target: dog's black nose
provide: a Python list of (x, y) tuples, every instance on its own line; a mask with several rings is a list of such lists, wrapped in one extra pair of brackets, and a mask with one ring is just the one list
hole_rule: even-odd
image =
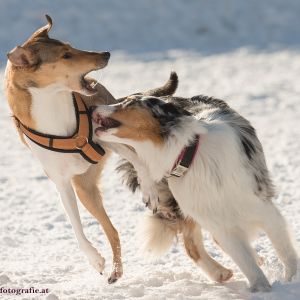
[(109, 59), (110, 57), (110, 52), (106, 52), (108, 51), (104, 52), (103, 51), (103, 55), (105, 59)]

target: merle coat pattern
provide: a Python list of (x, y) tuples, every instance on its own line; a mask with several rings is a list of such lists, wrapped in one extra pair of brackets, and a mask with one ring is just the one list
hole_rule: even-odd
[[(247, 168), (253, 173), (253, 179), (256, 183), (256, 193), (262, 197), (262, 199), (269, 200), (273, 198), (275, 194), (275, 190), (266, 165), (262, 146), (256, 135), (256, 131), (252, 126), (249, 121), (244, 118), (231, 108), (225, 101), (211, 97), (201, 95), (190, 98), (176, 97), (160, 97), (165, 101), (176, 105), (184, 115), (191, 114), (196, 117), (205, 111), (205, 119), (212, 120), (221, 117), (233, 127), (237, 132), (240, 139), (240, 145), (243, 150), (244, 154), (247, 158), (245, 161)], [(177, 203), (169, 189), (167, 181), (164, 178), (159, 184), (159, 196), (160, 202), (157, 211), (154, 212), (154, 217), (163, 218), (167, 221), (170, 220), (174, 221), (184, 218)], [(117, 166), (117, 171), (123, 173), (123, 179), (132, 192), (135, 192), (139, 187), (137, 175), (131, 163), (124, 160)], [(174, 118), (176, 111), (170, 112), (170, 107), (165, 107), (166, 111), (164, 117)], [(169, 121), (163, 133), (165, 135), (174, 124)], [(159, 104), (154, 98), (152, 101), (144, 104), (154, 106)], [(216, 177), (218, 173), (216, 168)], [(152, 111), (155, 113), (155, 109)]]
[[(94, 115), (119, 121), (118, 128), (109, 128), (104, 133), (94, 131), (101, 141), (117, 143), (121, 143), (133, 148), (141, 162), (148, 168), (149, 172), (158, 192), (158, 197), (150, 203), (153, 210), (152, 222), (156, 225), (151, 227), (154, 235), (168, 227), (173, 228), (173, 233), (168, 232), (157, 239), (149, 239), (153, 246), (159, 246), (164, 237), (174, 236), (179, 232), (186, 230), (179, 225), (188, 218), (210, 231), (225, 252), (231, 256), (249, 280), (251, 291), (270, 291), (271, 287), (260, 267), (260, 260), (250, 243), (260, 230), (264, 231), (269, 237), (285, 267), (285, 280), (291, 280), (297, 272), (297, 254), (291, 241), (285, 220), (272, 202), (275, 192), (266, 164), (262, 146), (257, 137), (255, 130), (248, 121), (227, 105), (224, 101), (204, 96), (197, 96), (187, 99), (183, 97), (136, 97), (114, 107), (98, 107)], [(182, 148), (190, 143), (196, 135), (200, 135), (200, 150), (196, 152), (196, 157), (188, 172), (182, 178), (165, 177), (171, 169)], [(118, 171), (125, 171), (124, 179), (133, 191), (138, 188), (138, 180), (129, 163), (118, 166)], [(127, 115), (139, 117), (138, 112), (144, 116), (155, 131), (154, 137), (149, 135), (149, 128), (135, 127), (135, 119)], [(140, 134), (136, 136), (129, 131), (124, 135), (127, 127)], [(199, 226), (196, 234), (201, 235)], [(203, 251), (203, 243), (198, 249)], [(141, 177), (138, 171), (138, 177), (142, 183)], [(144, 131), (145, 137), (141, 139)], [(159, 220), (161, 226), (157, 226)]]

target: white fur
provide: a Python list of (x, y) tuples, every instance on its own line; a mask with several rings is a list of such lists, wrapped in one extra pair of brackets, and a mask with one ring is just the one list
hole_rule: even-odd
[[(161, 255), (169, 249), (177, 234), (175, 230), (170, 227), (165, 219), (158, 218), (154, 215), (148, 215), (145, 219), (140, 232), (142, 243), (141, 248), (152, 256), (156, 257)], [(131, 163), (136, 171), (143, 197), (143, 201), (153, 210), (157, 207), (159, 199), (158, 197), (159, 193), (158, 186), (150, 175), (145, 161), (140, 159), (136, 152), (125, 145), (118, 143), (101, 143), (120, 155)], [(210, 257), (206, 251), (203, 244), (201, 229), (198, 224), (192, 232), (189, 232), (190, 238), (197, 246), (201, 259), (196, 262), (209, 278), (217, 282), (222, 282), (228, 280), (232, 275), (232, 270), (225, 268)], [(113, 111), (106, 110), (108, 111), (102, 111), (103, 115), (108, 115)], [(109, 129), (110, 134), (115, 133), (117, 129)], [(146, 145), (154, 146), (151, 143)]]
[[(84, 252), (92, 266), (99, 272), (102, 272), (104, 268), (104, 259), (91, 244), (84, 235), (77, 205), (77, 200), (71, 182), (74, 175), (81, 174), (87, 171), (90, 164), (82, 158), (80, 154), (76, 154), (53, 152), (38, 146), (27, 138), (26, 141), (30, 147), (33, 153), (40, 161), (45, 171), (49, 177), (55, 184), (60, 194), (63, 205), (73, 227), (80, 249)], [(63, 136), (67, 136), (73, 134), (76, 129), (76, 120), (71, 92), (64, 90), (62, 86), (56, 84), (43, 88), (30, 88), (29, 90), (32, 96), (32, 103), (31, 112), (36, 124), (36, 130), (46, 133)]]
[(185, 123), (173, 132), (165, 143), (163, 147), (158, 147), (150, 141), (142, 142), (119, 138), (111, 134), (109, 130), (100, 135), (100, 139), (106, 141), (124, 143), (134, 148), (140, 160), (148, 167), (151, 178), (158, 182), (170, 171), (180, 152), (196, 134), (200, 134), (200, 145), (193, 162), (186, 174), (180, 178), (172, 177), (168, 178), (169, 187), (184, 214), (193, 218), (204, 228), (210, 231), (225, 252), (229, 254), (249, 280), (252, 291), (270, 291), (270, 284), (257, 263), (257, 258), (250, 244), (251, 240), (259, 230), (265, 231), (269, 237), (285, 267), (285, 277), (288, 281), (296, 274), (297, 264), (297, 255), (291, 242), (285, 221), (271, 201), (260, 199), (255, 193), (253, 177), (244, 165), (244, 161), (236, 134), (230, 126), (221, 120), (207, 123), (185, 116)]
[(57, 84), (53, 84), (43, 88), (29, 88), (29, 92), (31, 93), (32, 97), (32, 102), (31, 111), (32, 117), (35, 121), (36, 125), (36, 130), (46, 133), (51, 134), (63, 136), (68, 136), (75, 132), (74, 131), (76, 127), (76, 118), (73, 103), (72, 95), (70, 92), (63, 90), (61, 86)]
[[(152, 210), (156, 208), (159, 200), (157, 186), (152, 178), (149, 173), (147, 166), (139, 158), (135, 152), (125, 145), (117, 143), (105, 143), (105, 145), (113, 151), (117, 153), (122, 157), (130, 162), (133, 166), (137, 173), (137, 176), (139, 181), (140, 187), (142, 194), (143, 202)], [(111, 129), (111, 132), (117, 130)]]
[(140, 239), (142, 242), (141, 248), (145, 251), (152, 256), (156, 257), (160, 256), (168, 250), (171, 246), (173, 242), (176, 235), (176, 231), (172, 230), (163, 219), (154, 217), (153, 215), (147, 215), (141, 227), (140, 233)]

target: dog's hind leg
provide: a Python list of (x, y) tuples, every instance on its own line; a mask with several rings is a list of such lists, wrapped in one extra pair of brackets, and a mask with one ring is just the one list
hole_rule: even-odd
[(262, 228), (266, 233), (273, 245), (280, 259), (285, 267), (285, 280), (290, 281), (297, 272), (297, 254), (293, 246), (287, 226), (285, 220), (273, 203), (270, 202), (265, 204), (265, 208), (262, 223)]
[(241, 270), (247, 278), (249, 280), (251, 292), (267, 292), (271, 290), (271, 287), (267, 279), (262, 271), (257, 264), (256, 257), (252, 248), (247, 238), (247, 234), (244, 232), (238, 231), (232, 231), (228, 232), (224, 230), (225, 231), (214, 233), (214, 236), (217, 240), (224, 251), (231, 257)]
[(225, 268), (217, 262), (211, 257), (209, 255), (206, 251), (204, 247), (202, 238), (202, 234), (200, 226), (191, 219), (188, 219), (183, 222), (182, 229), (184, 244), (187, 253), (202, 270), (214, 281), (219, 282), (223, 282), (228, 280), (232, 277), (233, 273), (230, 269)]
[(113, 255), (113, 268), (112, 273), (108, 280), (109, 283), (112, 283), (122, 276), (123, 273), (121, 257), (121, 249), (120, 242), (117, 230), (115, 229), (106, 213), (102, 202), (102, 198), (98, 186), (97, 187), (98, 182), (104, 162), (104, 159), (96, 165), (92, 165), (87, 172), (81, 175), (78, 175), (73, 178), (73, 183), (75, 187), (77, 195), (82, 203), (86, 208), (98, 221), (101, 225), (110, 243), (112, 249)]
[[(265, 260), (264, 261), (264, 257), (258, 255), (258, 254), (254, 248), (253, 250), (253, 254), (258, 265), (261, 266), (263, 265)], [(214, 241), (220, 248), (220, 249), (224, 250), (222, 248), (216, 239), (214, 237)]]

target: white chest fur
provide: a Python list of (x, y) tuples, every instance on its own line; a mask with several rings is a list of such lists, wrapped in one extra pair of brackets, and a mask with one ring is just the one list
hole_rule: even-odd
[[(36, 130), (43, 133), (51, 134), (61, 136), (68, 136), (74, 134), (76, 129), (76, 119), (72, 96), (71, 92), (66, 91), (62, 91), (59, 85), (51, 85), (45, 88), (30, 88), (30, 92), (32, 96), (32, 102), (31, 113), (36, 125)], [(39, 159), (49, 177), (55, 182), (65, 179), (71, 178), (76, 174), (84, 173), (90, 165), (87, 161), (82, 158), (80, 154), (60, 153), (47, 150), (42, 148), (29, 140), (26, 140), (35, 156)]]
[(76, 119), (72, 96), (71, 92), (61, 90), (59, 85), (51, 85), (44, 88), (30, 88), (29, 90), (32, 96), (32, 104), (31, 111), (32, 117), (35, 121), (36, 125), (36, 130), (45, 133), (56, 135), (65, 136), (73, 134), (76, 128)]

